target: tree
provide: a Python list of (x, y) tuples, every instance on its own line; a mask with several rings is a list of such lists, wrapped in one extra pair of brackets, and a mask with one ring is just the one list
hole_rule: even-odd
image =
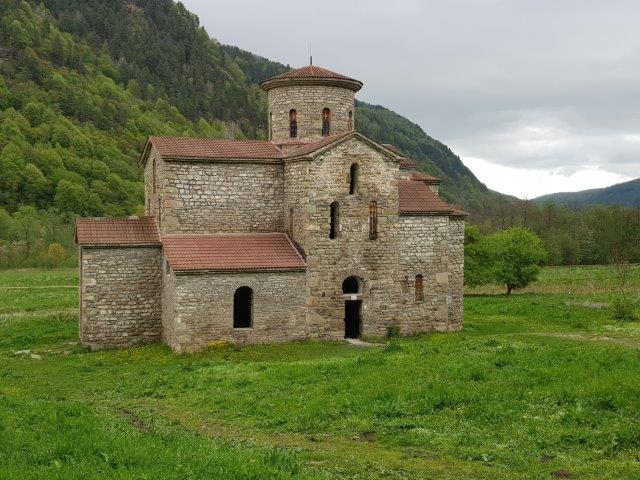
[(31, 206), (21, 206), (12, 216), (13, 220), (12, 227), (12, 232), (15, 240), (24, 245), (25, 258), (29, 258), (35, 245), (40, 237), (41, 231), (41, 227), (37, 210)]
[(535, 280), (539, 272), (539, 265), (546, 257), (547, 253), (540, 238), (532, 232), (523, 228), (511, 228), (488, 236), (485, 241), (485, 247), (491, 260), (490, 275), (495, 282), (505, 285), (509, 295), (514, 289), (523, 288)]
[(464, 248), (464, 284), (468, 286), (473, 287), (489, 283), (491, 282), (490, 271), (491, 260), (486, 245), (485, 238), (476, 227), (467, 224), (465, 227)]
[(43, 255), (42, 261), (44, 265), (51, 268), (60, 267), (64, 265), (65, 260), (66, 256), (66, 252), (63, 246), (58, 243), (52, 243), (47, 249)]

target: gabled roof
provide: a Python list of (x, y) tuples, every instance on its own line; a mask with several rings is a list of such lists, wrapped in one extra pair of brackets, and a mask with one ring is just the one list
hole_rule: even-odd
[(371, 139), (361, 133), (355, 131), (351, 131), (328, 136), (311, 142), (299, 148), (289, 152), (282, 157), (288, 159), (309, 156), (315, 156), (335, 147), (352, 138), (356, 138), (362, 141), (374, 149), (393, 159), (400, 161), (402, 157), (399, 156), (393, 151)]
[(135, 246), (160, 245), (160, 238), (156, 222), (153, 217), (144, 217), (140, 218), (81, 218), (76, 220), (75, 233), (75, 241), (78, 245), (87, 246)]
[(427, 184), (432, 184), (437, 185), (441, 183), (442, 181), (440, 178), (423, 173), (414, 171), (411, 175), (411, 179), (415, 181), (419, 181), (423, 182)]
[(404, 180), (398, 181), (399, 205), (399, 213), (406, 215), (438, 215), (465, 216), (466, 214), (445, 202), (422, 181)]
[(164, 136), (150, 136), (141, 158), (141, 164), (145, 163), (149, 148), (152, 145), (160, 155), (166, 158), (195, 159), (246, 159), (277, 160), (281, 158), (281, 153), (274, 143), (263, 140), (241, 140), (243, 141), (219, 139)]
[(261, 88), (267, 91), (278, 86), (295, 85), (301, 85), (323, 84), (341, 86), (356, 91), (360, 90), (363, 85), (361, 81), (333, 71), (313, 65), (309, 65), (304, 67), (292, 70), (263, 80), (260, 84)]
[(275, 142), (260, 140), (230, 140), (160, 136), (149, 137), (140, 161), (141, 166), (145, 164), (152, 145), (165, 160), (181, 159), (186, 160), (245, 160), (271, 163), (293, 158), (312, 156), (335, 146), (351, 138), (357, 138), (390, 157), (398, 160), (402, 158), (393, 151), (357, 132), (351, 131), (323, 137), (317, 140), (307, 141), (297, 140), (300, 146), (284, 153), (280, 150)]
[(384, 143), (382, 143), (383, 146), (392, 151), (398, 155), (402, 156), (403, 157), (407, 157), (403, 153), (399, 148), (392, 144)]
[(354, 132), (346, 132), (338, 134), (330, 135), (317, 140), (312, 141), (293, 150), (292, 150), (282, 157), (284, 158), (290, 158), (309, 155), (328, 146), (329, 146), (338, 141), (352, 136)]
[(413, 170), (417, 168), (418, 168), (419, 164), (415, 161), (408, 158), (403, 158), (400, 163), (400, 169), (403, 170)]
[(303, 259), (287, 235), (282, 233), (253, 233), (249, 234), (207, 234), (195, 235), (175, 234), (162, 236), (163, 248), (171, 269), (176, 272), (221, 271), (264, 271), (287, 270), (304, 270), (306, 265)]

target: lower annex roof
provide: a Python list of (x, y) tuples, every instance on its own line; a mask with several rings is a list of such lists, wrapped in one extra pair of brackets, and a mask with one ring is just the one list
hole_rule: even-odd
[(249, 234), (203, 234), (197, 235), (175, 234), (162, 236), (163, 248), (171, 269), (176, 272), (211, 271), (262, 271), (285, 270), (304, 270), (306, 265), (304, 260), (287, 235), (283, 233), (253, 233)]

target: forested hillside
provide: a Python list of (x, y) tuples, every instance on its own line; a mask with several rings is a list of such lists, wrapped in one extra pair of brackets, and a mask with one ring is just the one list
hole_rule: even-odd
[[(142, 212), (143, 191), (138, 160), (146, 136), (160, 134), (236, 138), (265, 138), (266, 99), (257, 82), (290, 68), (234, 47), (222, 45), (210, 38), (193, 14), (171, 0), (0, 0), (0, 215), (0, 266), (75, 263), (71, 233), (74, 216), (120, 216)], [(469, 219), (486, 231), (523, 224), (541, 235), (552, 254), (550, 263), (607, 262), (613, 251), (640, 230), (640, 221), (632, 210), (607, 208), (583, 213), (553, 206), (543, 208), (488, 190), (446, 145), (428, 136), (419, 126), (384, 107), (357, 102), (356, 129), (381, 142), (394, 144), (420, 163), (421, 169), (443, 178), (442, 196), (473, 214)], [(611, 224), (601, 222), (604, 217), (623, 232), (612, 236)]]
[(43, 7), (13, 0), (0, 0), (0, 173), (0, 264), (41, 262), (49, 246), (54, 245), (47, 261), (60, 262), (72, 252), (70, 220), (77, 215), (125, 215), (140, 212), (143, 201), (143, 190), (137, 160), (145, 138), (150, 134), (168, 134), (218, 137), (243, 134), (238, 130), (234, 133), (221, 121), (190, 121), (162, 95), (143, 96), (135, 82), (128, 82), (126, 88), (120, 81), (115, 64), (105, 50), (96, 50), (69, 34), (59, 31), (55, 20)]
[(593, 189), (575, 192), (563, 192), (546, 195), (536, 198), (535, 202), (542, 205), (546, 203), (553, 202), (579, 208), (591, 205), (615, 205), (631, 207), (640, 207), (640, 178), (626, 182), (617, 184), (604, 188)]

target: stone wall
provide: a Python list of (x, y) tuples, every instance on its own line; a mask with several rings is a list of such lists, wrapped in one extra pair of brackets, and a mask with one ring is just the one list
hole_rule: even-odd
[[(324, 338), (342, 338), (344, 334), (344, 319), (345, 297), (341, 291), (342, 281), (349, 276), (359, 277), (362, 288), (358, 298), (362, 300), (362, 335), (367, 336), (385, 336), (388, 326), (395, 325), (405, 334), (434, 330), (448, 330), (461, 327), (462, 309), (462, 238), (460, 234), (462, 221), (458, 221), (453, 228), (448, 216), (398, 216), (397, 180), (406, 178), (408, 173), (398, 170), (398, 164), (356, 138), (326, 152), (308, 165), (308, 202), (303, 210), (306, 214), (306, 231), (300, 240), (307, 254), (309, 301), (308, 322), (312, 336)], [(335, 201), (340, 204), (339, 233), (336, 239), (329, 239), (330, 204)], [(375, 199), (378, 207), (378, 239), (369, 240), (369, 202)], [(356, 195), (349, 195), (349, 173), (352, 162), (360, 165)], [(424, 300), (415, 300), (415, 276), (419, 274), (424, 276)]]
[[(355, 119), (355, 94), (351, 89), (333, 86), (311, 85), (293, 85), (273, 88), (268, 93), (268, 107), (269, 111), (271, 139), (276, 141), (289, 139), (289, 113), (291, 109), (295, 109), (297, 113), (297, 138), (306, 140), (322, 138), (322, 110), (328, 107), (331, 111), (331, 135), (352, 130)], [(351, 122), (349, 120), (349, 112), (353, 112)]]
[(458, 218), (451, 218), (449, 230), (449, 284), (451, 300), (449, 311), (449, 330), (458, 330), (462, 328), (463, 324), (463, 308), (464, 276), (464, 231), (465, 223), (464, 219)]
[[(398, 230), (399, 240), (403, 245), (400, 262), (405, 273), (405, 296), (402, 309), (398, 319), (400, 328), (403, 333), (413, 333), (429, 330), (445, 331), (458, 329), (461, 325), (462, 292), (461, 275), (461, 259), (459, 254), (462, 250), (462, 239), (457, 237), (457, 225), (464, 221), (457, 221), (456, 228), (452, 227), (452, 222), (448, 216), (427, 216), (399, 216), (398, 221)], [(416, 300), (416, 287), (415, 283), (417, 275), (422, 275), (424, 300)], [(452, 242), (460, 241), (457, 247)]]
[(284, 188), (282, 164), (253, 163), (185, 162), (168, 162), (163, 162), (162, 187), (163, 201), (159, 224), (162, 233), (204, 233), (279, 232), (283, 231), (283, 204)]
[(304, 161), (292, 162), (284, 164), (284, 190), (283, 209), (285, 231), (296, 245), (301, 246), (306, 243), (306, 239), (307, 225), (306, 221), (308, 213), (313, 213), (315, 207), (309, 203), (309, 199), (308, 162)]
[[(164, 304), (165, 308), (163, 316), (164, 339), (176, 352), (186, 352), (199, 350), (219, 341), (227, 341), (242, 344), (252, 344), (293, 340), (307, 338), (308, 332), (305, 315), (306, 309), (305, 272), (279, 272), (245, 273), (213, 273), (193, 275), (176, 275), (172, 272), (165, 274)], [(247, 286), (253, 290), (253, 319), (251, 329), (233, 329), (233, 301), (236, 288)]]
[(80, 251), (80, 337), (82, 344), (94, 349), (131, 346), (140, 343), (159, 340), (161, 336), (161, 253), (160, 247), (96, 248), (84, 246)]
[[(303, 246), (307, 252), (308, 284), (310, 295), (309, 322), (314, 336), (325, 338), (343, 338), (345, 299), (341, 288), (344, 278), (355, 276), (361, 280), (362, 318), (362, 333), (366, 336), (385, 335), (387, 325), (392, 323), (401, 301), (400, 276), (398, 271), (398, 254), (400, 246), (394, 229), (398, 202), (397, 180), (399, 173), (397, 162), (357, 139), (351, 139), (319, 156), (309, 164), (309, 204), (307, 208), (307, 232)], [(378, 217), (378, 239), (369, 240), (369, 205), (372, 200), (377, 201)], [(339, 203), (339, 225), (337, 238), (329, 239), (330, 219), (330, 206), (333, 201)], [(355, 195), (349, 195), (350, 168), (353, 163), (360, 165)]]

